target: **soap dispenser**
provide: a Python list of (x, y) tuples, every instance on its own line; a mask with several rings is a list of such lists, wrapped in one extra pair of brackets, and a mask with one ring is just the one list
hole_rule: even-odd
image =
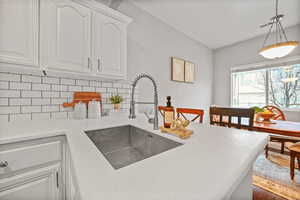
[(166, 128), (170, 128), (173, 120), (174, 120), (175, 116), (174, 108), (171, 105), (171, 96), (167, 96), (167, 101), (166, 105), (167, 104), (164, 110), (164, 127)]

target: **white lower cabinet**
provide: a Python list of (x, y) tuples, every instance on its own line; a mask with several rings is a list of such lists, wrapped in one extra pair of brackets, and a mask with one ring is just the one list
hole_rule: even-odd
[(34, 140), (0, 145), (0, 200), (64, 200), (66, 196), (66, 163), (65, 138), (61, 136), (54, 137)]
[(60, 184), (59, 175), (61, 170), (60, 165), (54, 165), (49, 167), (30, 171), (30, 172), (8, 178), (0, 179), (0, 199), (3, 200), (61, 200)]
[(81, 198), (79, 191), (79, 190), (76, 179), (75, 178), (74, 172), (73, 168), (71, 155), (69, 150), (67, 147), (66, 152), (66, 200), (80, 200)]

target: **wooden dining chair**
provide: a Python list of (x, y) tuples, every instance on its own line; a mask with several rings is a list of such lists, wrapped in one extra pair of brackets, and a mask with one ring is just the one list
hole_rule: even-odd
[(262, 108), (265, 109), (266, 109), (275, 114), (274, 118), (273, 116), (272, 119), (273, 120), (284, 120), (285, 122), (286, 118), (282, 110), (279, 108), (275, 106), (271, 105), (267, 105)]
[(213, 125), (223, 126), (228, 127), (232, 127), (240, 129), (246, 129), (251, 130), (253, 126), (254, 122), (254, 117), (255, 111), (254, 109), (236, 108), (215, 107), (210, 107), (210, 124)]
[[(285, 150), (285, 143), (289, 142), (290, 143), (294, 143), (299, 142), (299, 139), (291, 137), (286, 136), (282, 136), (274, 134), (271, 134), (270, 137), (270, 142), (279, 143), (280, 143), (281, 146), (280, 151), (281, 154), (284, 154)], [(279, 108), (275, 106), (271, 105), (267, 105), (262, 108), (265, 109), (266, 109), (275, 114), (274, 118), (273, 116), (272, 119), (273, 120), (281, 120), (285, 121), (286, 119), (286, 118), (282, 110)], [(271, 148), (269, 147), (271, 146), (269, 143), (266, 147), (265, 152), (266, 158), (268, 157), (268, 153)], [(273, 148), (272, 150), (274, 151)], [(276, 149), (275, 150), (276, 152)]]
[(296, 143), (290, 143), (290, 146), (289, 144), (288, 148), (290, 152), (290, 176), (293, 181), (294, 177), (295, 173), (294, 174), (295, 166), (295, 161), (297, 158), (298, 165), (298, 169), (300, 172), (300, 142)]
[(176, 110), (178, 119), (181, 115), (185, 120), (189, 120), (188, 119), (185, 114), (188, 114), (196, 116), (191, 120), (189, 121), (193, 121), (192, 122), (198, 119), (199, 117), (199, 123), (203, 123), (204, 110), (200, 109), (183, 108), (177, 108)]

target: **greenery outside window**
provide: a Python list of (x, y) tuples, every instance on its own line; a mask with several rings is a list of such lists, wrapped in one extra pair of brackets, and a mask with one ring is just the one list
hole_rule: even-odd
[(258, 69), (239, 70), (232, 71), (231, 76), (231, 106), (236, 107), (248, 107), (270, 105), (274, 105), (283, 109), (300, 109), (300, 61), (299, 63), (287, 65), (267, 67), (261, 67)]

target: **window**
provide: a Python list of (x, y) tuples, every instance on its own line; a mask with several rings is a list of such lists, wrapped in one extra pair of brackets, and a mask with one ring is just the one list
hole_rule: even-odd
[(231, 103), (233, 107), (250, 107), (257, 106), (261, 107), (265, 105), (274, 105), (281, 108), (300, 108), (300, 64), (293, 64), (291, 65), (281, 66), (239, 71), (237, 70), (231, 73), (232, 88), (231, 97)]

